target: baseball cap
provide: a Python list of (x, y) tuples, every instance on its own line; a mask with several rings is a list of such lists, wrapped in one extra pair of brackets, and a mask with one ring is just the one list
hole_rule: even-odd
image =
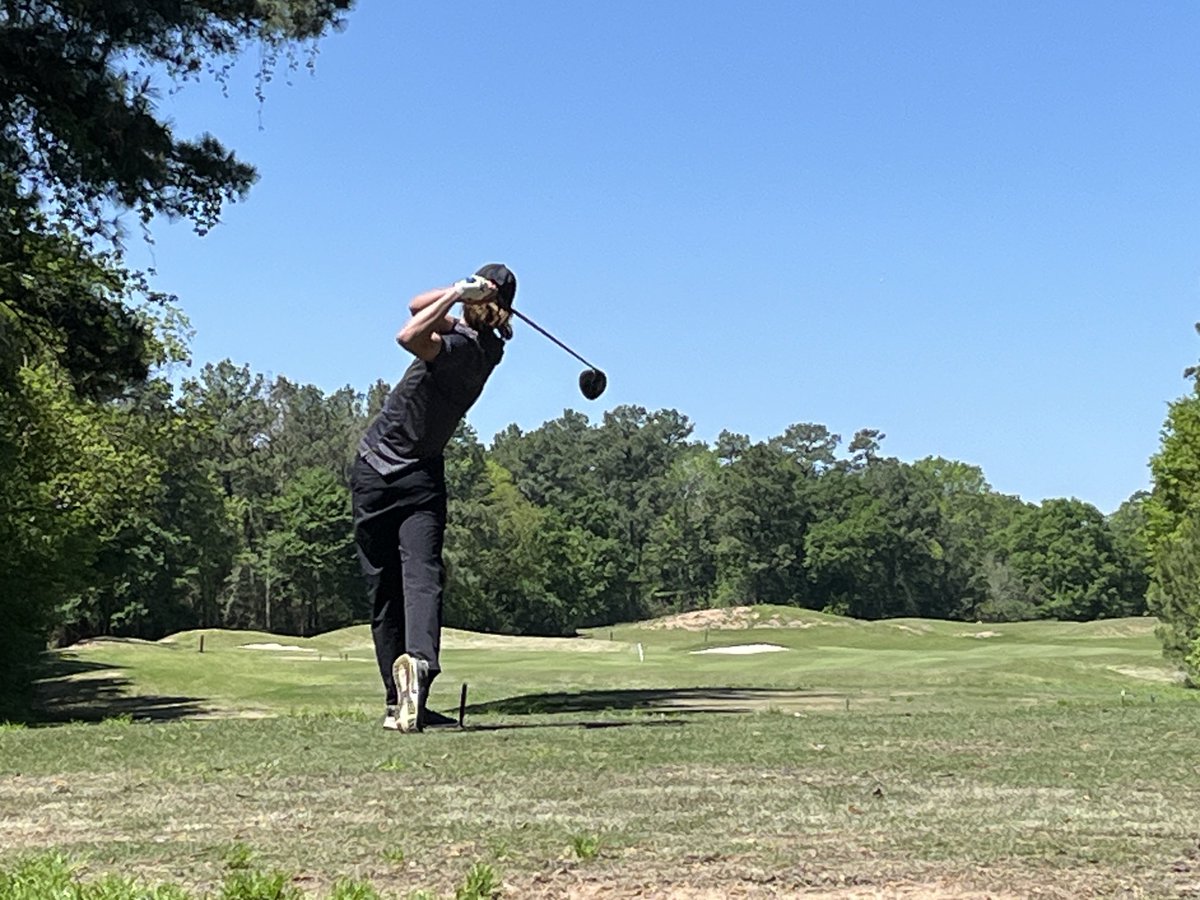
[(499, 289), (499, 305), (506, 309), (511, 309), (515, 296), (517, 286), (516, 277), (508, 267), (499, 263), (490, 263), (479, 268), (475, 274), (496, 284)]

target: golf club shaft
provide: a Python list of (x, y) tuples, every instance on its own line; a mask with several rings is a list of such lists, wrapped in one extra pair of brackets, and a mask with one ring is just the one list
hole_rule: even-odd
[(589, 362), (561, 341), (518, 310), (512, 309), (512, 313), (563, 349), (588, 367), (594, 370), (599, 371), (597, 367)]

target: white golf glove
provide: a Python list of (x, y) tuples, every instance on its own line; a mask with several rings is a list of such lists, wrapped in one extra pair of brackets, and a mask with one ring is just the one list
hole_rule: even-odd
[(477, 275), (473, 275), (454, 283), (453, 287), (458, 291), (460, 297), (467, 302), (477, 302), (491, 299), (498, 290), (496, 285), (492, 282)]

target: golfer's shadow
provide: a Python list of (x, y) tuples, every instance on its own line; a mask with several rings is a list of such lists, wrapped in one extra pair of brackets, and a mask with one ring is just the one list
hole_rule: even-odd
[(686, 714), (735, 714), (766, 710), (788, 701), (795, 702), (798, 697), (808, 701), (833, 699), (842, 695), (766, 688), (693, 687), (689, 688), (609, 690), (528, 694), (467, 706), (465, 712), (469, 715), (495, 714), (513, 716), (589, 714), (610, 711), (640, 711), (664, 714), (668, 718), (561, 722), (505, 723), (474, 726), (474, 730), (532, 727), (573, 727), (596, 728), (686, 724)]

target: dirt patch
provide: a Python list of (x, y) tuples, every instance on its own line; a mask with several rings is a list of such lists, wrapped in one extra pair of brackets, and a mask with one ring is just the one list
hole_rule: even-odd
[(566, 886), (540, 890), (535, 885), (521, 892), (520, 896), (534, 898), (566, 897), (579, 898), (625, 898), (643, 900), (723, 900), (727, 898), (758, 898), (801, 897), (813, 900), (916, 900), (1020, 900), (1031, 895), (1022, 893), (1003, 893), (965, 889), (961, 886), (938, 884), (894, 884), (876, 887), (849, 887), (840, 889), (806, 888), (729, 880), (717, 887), (684, 882), (657, 885), (641, 883), (623, 885), (601, 882), (579, 882)]
[(875, 875), (851, 863), (843, 871), (818, 865), (768, 870), (736, 858), (713, 854), (688, 861), (683, 867), (624, 861), (620, 871), (595, 872), (567, 863), (557, 869), (522, 879), (505, 879), (509, 893), (528, 898), (616, 898), (622, 900), (723, 900), (727, 898), (808, 898), (812, 900), (861, 900), (885, 898), (896, 900), (1014, 900), (1031, 896), (1060, 897), (1098, 896), (1089, 892), (1059, 891), (1042, 879), (1032, 881), (1006, 874), (1011, 880), (1003, 887), (987, 883), (988, 878), (964, 873), (910, 873), (887, 873), (888, 863), (883, 860)]

